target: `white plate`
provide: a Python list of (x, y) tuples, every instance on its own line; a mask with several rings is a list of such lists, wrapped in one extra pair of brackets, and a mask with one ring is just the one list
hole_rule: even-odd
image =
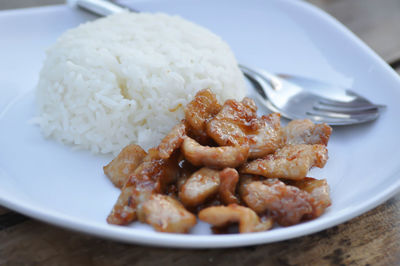
[(345, 85), (352, 85), (352, 89), (378, 103), (388, 104), (388, 108), (379, 120), (373, 123), (351, 127), (335, 128), (329, 146), (330, 159), (324, 169), (313, 171), (314, 177), (327, 178), (331, 188), (333, 204), (321, 218), (290, 227), (274, 229), (266, 232), (240, 235), (210, 235), (209, 227), (201, 223), (194, 229), (191, 235), (179, 235), (154, 232), (149, 226), (137, 223), (127, 227), (108, 225), (105, 220), (120, 192), (102, 174), (102, 166), (110, 160), (110, 156), (95, 156), (85, 151), (77, 151), (42, 137), (37, 127), (28, 124), (28, 120), (35, 115), (34, 92), (45, 49), (64, 31), (94, 17), (83, 12), (63, 6), (0, 12), (0, 89), (0, 204), (37, 219), (67, 228), (121, 241), (172, 247), (229, 247), (265, 243), (292, 238), (319, 231), (346, 221), (378, 205), (396, 193), (400, 186), (400, 144), (398, 140), (400, 107), (396, 102), (400, 97), (400, 78), (371, 50), (338, 22), (319, 10), (300, 1), (187, 1), (134, 1), (134, 6), (141, 11), (163, 11), (173, 14), (177, 14), (207, 27), (224, 38), (231, 46), (240, 62), (251, 66), (264, 68), (271, 71), (305, 75)]

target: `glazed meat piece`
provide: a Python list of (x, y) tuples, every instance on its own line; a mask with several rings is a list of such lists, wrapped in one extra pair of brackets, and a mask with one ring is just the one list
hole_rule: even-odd
[(138, 217), (139, 221), (146, 223), (152, 226), (155, 230), (163, 232), (178, 233), (186, 233), (197, 223), (196, 218), (193, 214), (186, 210), (180, 202), (173, 198), (169, 196), (158, 194), (154, 194), (149, 197), (149, 199), (143, 203), (138, 211)]
[(311, 197), (311, 203), (313, 207), (313, 213), (307, 218), (313, 219), (318, 217), (323, 214), (326, 208), (331, 205), (331, 201), (329, 189), (329, 185), (325, 179), (320, 180), (308, 177), (304, 179), (296, 181), (290, 181), (289, 184), (297, 187), (300, 189), (309, 193)]
[(272, 227), (273, 223), (272, 219), (260, 219), (256, 213), (252, 210), (246, 207), (235, 204), (231, 204), (227, 206), (217, 206), (209, 207), (200, 211), (198, 215), (199, 219), (212, 225), (216, 227), (223, 227), (228, 225), (232, 223), (239, 223), (239, 233), (247, 233), (264, 231), (268, 230)]
[(153, 193), (161, 193), (168, 183), (175, 181), (179, 172), (177, 164), (177, 156), (172, 156), (166, 160), (159, 157), (158, 149), (150, 149), (147, 156), (144, 159), (142, 163), (134, 172), (125, 184), (117, 201), (106, 221), (111, 224), (117, 224), (122, 225), (127, 224), (136, 219), (137, 210), (138, 206), (150, 198)]
[(311, 197), (307, 192), (303, 191), (296, 187), (287, 185), (277, 179), (269, 179), (262, 181), (255, 181), (245, 184), (241, 190), (241, 196), (246, 205), (257, 213), (262, 214), (267, 213), (273, 217), (280, 225), (287, 226), (299, 223), (303, 218), (305, 216), (313, 213), (313, 207), (311, 203)]
[(287, 126), (283, 128), (282, 141), (283, 143), (292, 145), (299, 144), (322, 144), (326, 146), (331, 135), (332, 129), (329, 125), (325, 124), (314, 124), (310, 119), (305, 119), (303, 120), (293, 120), (289, 122)]
[(207, 121), (216, 115), (220, 111), (221, 107), (216, 98), (216, 95), (209, 89), (203, 89), (197, 93), (194, 99), (186, 106), (185, 113), (185, 120), (189, 125), (192, 133), (197, 136), (202, 137), (206, 136), (206, 127)]
[(186, 206), (192, 207), (197, 206), (205, 202), (209, 198), (216, 195), (219, 188), (220, 182), (219, 171), (211, 169), (204, 167), (192, 174), (182, 186), (179, 192), (179, 197), (183, 204)]
[(236, 188), (236, 186), (239, 180), (239, 175), (237, 171), (235, 169), (231, 168), (226, 168), (219, 173), (220, 180), (219, 191), (219, 195), (223, 203), (229, 205), (227, 204), (232, 204), (234, 203), (239, 204), (239, 201), (235, 194)]
[(182, 187), (193, 173), (199, 169), (197, 168), (192, 165), (184, 158), (182, 152), (178, 161), (179, 173), (179, 175), (175, 184), (178, 190), (179, 191), (180, 191)]
[[(134, 186), (124, 186), (122, 189), (120, 194), (111, 212), (107, 218), (107, 222), (110, 224), (124, 225), (128, 224), (136, 219), (137, 215), (136, 216), (137, 201), (133, 198), (139, 197), (139, 193)], [(146, 196), (150, 196), (152, 191), (150, 191)]]
[(310, 145), (302, 144), (297, 145), (288, 145), (278, 150), (273, 154), (267, 155), (267, 157), (255, 160), (245, 164), (240, 171), (242, 173), (260, 175), (269, 178), (279, 178), (299, 180), (305, 178), (310, 168), (315, 167), (323, 168), (328, 158), (326, 146), (319, 144)]
[(170, 157), (173, 152), (177, 149), (179, 149), (186, 135), (186, 128), (184, 123), (182, 122), (174, 127), (166, 137), (164, 137), (158, 147), (159, 155), (161, 158), (166, 159)]
[(142, 162), (147, 153), (141, 148), (141, 147), (137, 145), (132, 144), (127, 146), (119, 153), (117, 157), (112, 160), (109, 164), (103, 167), (103, 170), (105, 174), (117, 188), (122, 188), (124, 184), (125, 184), (129, 177), (134, 171)]
[(203, 146), (194, 140), (186, 136), (182, 145), (181, 149), (186, 159), (192, 164), (196, 166), (204, 166), (223, 169), (221, 168), (231, 167), (233, 168), (240, 165), (246, 161), (249, 151), (249, 147), (245, 145), (237, 146), (231, 146), (215, 147)]
[[(251, 175), (244, 174), (240, 174), (239, 177), (238, 191), (239, 197), (243, 205), (243, 196), (247, 193), (248, 193), (246, 189), (248, 185), (256, 181), (261, 181), (265, 180), (265, 178), (261, 176)], [(246, 205), (245, 203), (244, 205)]]
[(245, 97), (240, 103), (235, 100), (227, 100), (224, 104), (220, 112), (211, 120), (207, 124), (207, 134), (213, 138), (220, 146), (229, 146), (248, 145), (248, 139), (246, 133), (246, 129), (250, 127), (253, 121), (257, 120), (257, 113), (256, 115), (257, 108), (253, 100)]
[(266, 116), (262, 116), (262, 117), (254, 121), (252, 126), (250, 130), (247, 130), (247, 135), (249, 140), (250, 150), (249, 158), (256, 158), (265, 156), (274, 152), (282, 146), (281, 135), (280, 114), (276, 113), (273, 113)]
[(254, 158), (266, 155), (272, 153), (281, 146), (281, 137), (280, 116), (277, 112), (272, 114), (258, 118), (256, 113), (257, 109), (253, 100), (245, 98), (240, 102), (233, 100), (226, 101), (221, 110), (207, 125), (207, 132), (219, 145), (226, 146), (249, 145), (250, 149), (249, 157)]

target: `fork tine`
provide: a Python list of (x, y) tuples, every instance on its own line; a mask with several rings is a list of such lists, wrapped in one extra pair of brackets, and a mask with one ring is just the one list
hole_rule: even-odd
[(326, 117), (315, 115), (307, 115), (307, 119), (308, 118), (314, 122), (317, 123), (326, 123), (332, 126), (341, 125), (345, 125), (356, 124), (371, 121), (377, 119), (375, 118), (363, 120), (351, 119), (346, 119), (334, 118)]
[(308, 115), (307, 118), (311, 119), (313, 122), (318, 123), (326, 123), (330, 125), (341, 125), (356, 124), (360, 122), (358, 120), (350, 119), (342, 119), (332, 118), (315, 115)]
[(350, 107), (367, 108), (365, 109), (374, 108), (386, 108), (386, 105), (376, 104), (374, 104), (370, 102), (367, 100), (360, 99), (352, 101), (347, 102), (345, 101), (331, 100), (333, 99), (323, 98), (321, 97), (318, 102), (321, 105), (325, 105), (341, 107)]
[(381, 109), (385, 107), (380, 105), (368, 104), (363, 105), (355, 104), (357, 105), (348, 104), (330, 105), (319, 102), (318, 102), (314, 104), (313, 109), (318, 111), (322, 111), (338, 113), (353, 114), (362, 113), (377, 112)]
[[(347, 124), (351, 122), (363, 122), (375, 120), (379, 115), (379, 111), (371, 112), (349, 113), (343, 113), (314, 110), (315, 111), (310, 111), (306, 112), (306, 115), (315, 120), (323, 121), (321, 120), (327, 121), (327, 123), (333, 124), (333, 120), (336, 124)], [(328, 121), (331, 120), (331, 122)]]

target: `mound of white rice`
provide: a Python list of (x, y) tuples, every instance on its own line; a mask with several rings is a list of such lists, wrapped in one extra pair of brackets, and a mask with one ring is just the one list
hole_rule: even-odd
[(184, 115), (184, 107), (193, 97), (198, 90), (210, 87), (216, 94), (221, 102), (229, 98), (240, 99), (246, 95), (245, 83), (234, 56), (227, 44), (217, 36), (206, 29), (178, 17), (163, 14), (131, 13), (122, 13), (84, 24), (63, 34), (48, 51), (37, 88), (37, 99), (39, 114), (35, 121), (39, 124), (44, 135), (65, 143), (69, 143), (96, 153), (116, 153), (129, 143), (139, 144), (146, 149), (157, 144), (161, 139)]

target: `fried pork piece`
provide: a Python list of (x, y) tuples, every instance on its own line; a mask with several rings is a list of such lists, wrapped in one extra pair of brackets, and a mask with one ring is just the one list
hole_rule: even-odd
[(247, 131), (247, 135), (249, 139), (250, 151), (249, 158), (256, 158), (265, 156), (274, 152), (282, 146), (281, 136), (280, 115), (279, 113), (273, 113), (266, 116), (262, 116), (262, 117), (256, 120), (252, 126), (252, 129)]
[(146, 223), (152, 226), (155, 230), (163, 232), (178, 233), (186, 233), (197, 223), (196, 218), (193, 214), (186, 210), (180, 202), (173, 198), (169, 196), (158, 194), (154, 194), (149, 197), (149, 199), (143, 203), (138, 211), (138, 217), (139, 221)]
[(117, 157), (112, 160), (109, 164), (103, 167), (103, 170), (105, 174), (117, 188), (122, 188), (124, 184), (125, 184), (129, 177), (134, 171), (142, 162), (147, 153), (141, 148), (141, 147), (137, 145), (132, 144), (127, 146), (119, 153)]
[(180, 191), (182, 187), (186, 182), (189, 177), (195, 172), (199, 169), (195, 167), (188, 162), (184, 157), (182, 153), (179, 155), (182, 156), (178, 159), (179, 175), (175, 184), (178, 190), (179, 191)]
[(307, 192), (303, 191), (296, 187), (287, 185), (277, 179), (269, 179), (262, 181), (250, 181), (243, 184), (240, 190), (242, 198), (246, 205), (257, 213), (262, 214), (267, 213), (273, 217), (280, 225), (287, 226), (299, 223), (304, 217), (313, 213), (313, 209), (311, 196)]
[(249, 151), (249, 147), (245, 145), (237, 146), (210, 147), (201, 145), (190, 137), (186, 137), (182, 145), (181, 149), (186, 159), (192, 164), (196, 166), (204, 166), (218, 168), (235, 167), (240, 165), (246, 161)]
[(239, 175), (237, 171), (235, 169), (231, 168), (226, 168), (220, 172), (219, 173), (220, 180), (219, 191), (219, 195), (223, 203), (229, 205), (227, 204), (232, 204), (234, 203), (239, 204), (239, 200), (238, 199), (235, 195), (236, 186), (239, 180)]
[(282, 141), (283, 143), (292, 145), (297, 144), (322, 144), (326, 146), (330, 137), (332, 130), (330, 126), (324, 123), (322, 124), (314, 124), (310, 119), (306, 119), (302, 120), (293, 120), (289, 122), (287, 126), (283, 128)]
[(216, 95), (209, 89), (203, 89), (197, 93), (194, 99), (186, 106), (185, 113), (185, 117), (186, 121), (189, 125), (192, 133), (199, 137), (204, 137), (207, 135), (206, 131), (206, 127), (207, 121), (217, 114), (220, 111), (221, 107), (216, 98)]
[(253, 100), (245, 97), (240, 103), (235, 100), (227, 100), (224, 104), (220, 112), (211, 120), (207, 124), (207, 134), (215, 140), (220, 146), (234, 146), (248, 144), (248, 139), (245, 130), (251, 125), (252, 121), (257, 119), (257, 113), (256, 115), (257, 108)]
[(212, 225), (216, 227), (222, 227), (226, 226), (231, 223), (239, 223), (239, 233), (247, 233), (265, 231), (270, 229), (273, 225), (273, 221), (271, 218), (262, 220), (258, 216), (254, 211), (249, 208), (235, 204), (231, 204), (227, 206), (219, 206), (209, 207), (200, 211), (198, 215), (199, 219)]
[(205, 202), (209, 198), (217, 194), (219, 188), (220, 182), (219, 171), (204, 167), (192, 174), (182, 186), (179, 192), (179, 197), (183, 204), (186, 206), (192, 207), (197, 206)]
[(323, 168), (328, 158), (326, 145), (317, 144), (311, 145), (301, 144), (298, 145), (288, 145), (278, 150), (273, 154), (267, 155), (267, 157), (255, 160), (245, 164), (240, 171), (241, 173), (250, 174), (261, 175), (268, 178), (280, 178), (297, 180), (305, 178), (310, 168), (315, 167)]
[(311, 197), (311, 203), (313, 207), (313, 211), (311, 215), (308, 216), (308, 218), (313, 219), (318, 217), (323, 214), (326, 208), (331, 205), (331, 200), (329, 190), (329, 185), (325, 179), (320, 180), (308, 177), (304, 179), (296, 181), (289, 181), (288, 185), (289, 184), (299, 188), (300, 189), (309, 193)]
[(172, 153), (181, 146), (186, 135), (186, 129), (185, 125), (182, 121), (181, 123), (175, 126), (169, 133), (166, 137), (164, 137), (158, 147), (159, 155), (161, 158), (165, 159), (169, 158)]
[(281, 146), (281, 137), (280, 116), (277, 112), (272, 114), (258, 118), (256, 113), (257, 108), (253, 100), (245, 98), (240, 102), (233, 100), (227, 100), (223, 106), (221, 111), (211, 120), (207, 124), (207, 132), (219, 145), (223, 146), (250, 145), (250, 152), (249, 157), (254, 158), (266, 155), (272, 153)]
[(117, 224), (122, 225), (130, 223), (136, 219), (138, 206), (149, 199), (152, 194), (162, 192), (168, 183), (176, 180), (178, 172), (177, 155), (171, 157), (167, 159), (160, 158), (158, 149), (150, 149), (147, 156), (144, 159), (142, 163), (134, 172), (125, 184), (117, 201), (106, 221), (111, 224)]

